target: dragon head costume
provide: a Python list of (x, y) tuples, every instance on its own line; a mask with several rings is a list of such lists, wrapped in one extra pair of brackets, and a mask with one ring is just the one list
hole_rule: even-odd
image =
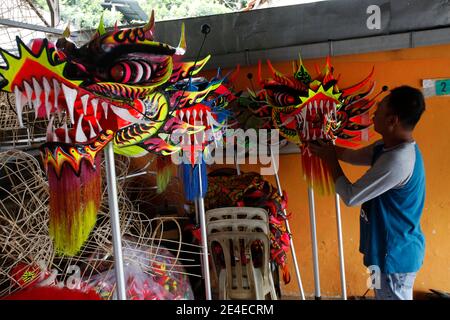
[[(36, 117), (48, 118), (47, 141), (40, 149), (49, 180), (50, 196), (50, 232), (54, 242), (56, 251), (62, 254), (72, 255), (78, 252), (95, 224), (101, 197), (100, 151), (112, 141), (116, 153), (136, 157), (151, 152), (164, 156), (177, 152), (187, 152), (180, 142), (170, 137), (175, 132), (190, 135), (207, 130), (219, 130), (226, 121), (214, 111), (223, 109), (229, 96), (220, 79), (215, 78), (210, 81), (200, 77), (194, 78), (209, 60), (209, 56), (199, 61), (182, 62), (180, 57), (187, 51), (183, 24), (178, 46), (174, 47), (154, 39), (154, 12), (146, 26), (124, 29), (105, 30), (102, 18), (98, 28), (89, 42), (79, 47), (68, 39), (70, 33), (67, 28), (63, 36), (54, 44), (45, 39), (35, 39), (27, 46), (17, 37), (18, 56), (0, 49), (0, 53), (7, 65), (0, 68), (0, 90), (15, 94), (15, 105), (19, 123), (23, 127), (22, 113), (25, 107), (34, 109)], [(197, 142), (203, 152), (208, 141), (215, 138), (203, 134), (204, 141)]]
[(264, 125), (277, 128), (283, 138), (300, 146), (302, 161), (303, 174), (309, 186), (314, 187), (320, 194), (330, 194), (333, 190), (333, 183), (325, 163), (311, 154), (308, 148), (308, 143), (320, 139), (334, 142), (338, 145), (349, 147), (355, 147), (368, 140), (373, 136), (372, 121), (372, 115), (376, 106), (375, 97), (370, 97), (376, 84), (372, 79), (374, 70), (364, 79), (356, 85), (343, 89), (338, 86), (339, 78), (334, 77), (330, 58), (328, 57), (323, 71), (319, 71), (316, 66), (317, 76), (313, 77), (300, 60), (293, 63), (293, 75), (286, 75), (274, 69), (271, 63), (267, 61), (272, 77), (263, 80), (261, 62), (258, 66), (258, 82), (262, 89), (258, 92), (250, 91), (247, 107), (256, 106), (256, 110), (250, 110), (253, 115), (269, 118), (271, 123), (263, 121)]

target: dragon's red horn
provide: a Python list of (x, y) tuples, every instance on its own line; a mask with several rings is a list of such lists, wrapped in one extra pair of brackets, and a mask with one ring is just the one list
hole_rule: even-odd
[(374, 73), (374, 68), (373, 66), (372, 70), (368, 76), (363, 80), (357, 84), (348, 88), (342, 90), (343, 97), (344, 96), (348, 96), (353, 94), (365, 86), (371, 79)]

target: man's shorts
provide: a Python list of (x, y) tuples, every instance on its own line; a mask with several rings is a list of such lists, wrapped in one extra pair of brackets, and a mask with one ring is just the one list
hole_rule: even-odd
[(406, 273), (380, 274), (380, 289), (375, 289), (375, 298), (378, 300), (413, 300), (413, 287), (416, 276), (416, 272), (411, 273)]

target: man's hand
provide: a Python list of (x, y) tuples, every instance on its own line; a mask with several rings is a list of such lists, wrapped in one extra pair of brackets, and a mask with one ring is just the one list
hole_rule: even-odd
[(317, 141), (311, 142), (308, 145), (309, 150), (316, 156), (319, 157), (328, 163), (336, 162), (338, 158), (337, 155), (335, 146), (333, 145), (331, 141), (315, 140)]
[(312, 154), (320, 158), (327, 163), (329, 167), (333, 177), (335, 181), (341, 176), (345, 175), (344, 174), (339, 163), (336, 148), (332, 142), (328, 142), (321, 140), (317, 140), (309, 143), (308, 147)]

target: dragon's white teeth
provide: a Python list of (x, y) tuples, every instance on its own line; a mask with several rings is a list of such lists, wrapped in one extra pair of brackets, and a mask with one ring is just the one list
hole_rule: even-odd
[(58, 100), (61, 89), (61, 87), (59, 83), (56, 79), (53, 79), (53, 83), (54, 93), (54, 106), (57, 111), (58, 109)]
[(323, 115), (324, 112), (323, 107), (324, 103), (322, 99), (320, 102), (320, 110)]
[(52, 89), (52, 88), (47, 78), (43, 77), (42, 81), (42, 85), (44, 89), (44, 92), (48, 94), (50, 94), (50, 92)]
[(95, 131), (90, 121), (88, 121), (88, 123), (90, 130), (90, 139), (94, 138), (96, 135)]
[(301, 111), (302, 115), (302, 118), (305, 119), (306, 119), (307, 111), (307, 107), (303, 107)]
[(133, 123), (142, 123), (143, 121), (141, 119), (137, 118), (130, 113), (127, 109), (122, 108), (112, 105), (110, 105), (111, 108), (114, 113), (121, 118), (126, 121)]
[(179, 111), (179, 116), (180, 120), (184, 121), (184, 111), (182, 110)]
[(327, 101), (326, 105), (326, 109), (325, 107), (327, 113), (329, 113), (331, 111), (330, 108), (330, 101)]
[(65, 134), (65, 143), (71, 143), (71, 140), (69, 136), (68, 131), (67, 123), (64, 123), (63, 127)]
[(108, 109), (109, 107), (107, 102), (102, 102), (101, 104), (104, 112), (105, 118), (106, 120), (108, 117)]
[(38, 111), (38, 110), (40, 106), (40, 96), (42, 92), (42, 89), (40, 85), (37, 80), (33, 77), (32, 80), (33, 84), (33, 88), (35, 95), (35, 99), (33, 102), (33, 106), (35, 110), (35, 113), (37, 119)]
[(314, 101), (314, 108), (316, 115), (318, 111), (318, 108), (317, 101)]
[(75, 134), (75, 138), (76, 142), (85, 142), (88, 140), (84, 132), (83, 133), (82, 122), (84, 115), (82, 114), (79, 119), (77, 125)]
[(187, 110), (186, 113), (187, 122), (190, 123), (190, 116), (191, 114), (189, 110)]
[(73, 125), (74, 123), (74, 105), (77, 95), (77, 91), (76, 89), (72, 89), (68, 87), (64, 84), (62, 84), (62, 88), (67, 106), (69, 111), (70, 120)]
[(98, 130), (99, 132), (103, 130), (98, 120), (96, 118), (96, 123), (98, 127)]
[(22, 93), (17, 86), (14, 89), (15, 94), (15, 98), (16, 110), (19, 123), (20, 127), (23, 127), (22, 110), (23, 112), (22, 97)]
[(194, 125), (196, 123), (197, 119), (197, 111), (195, 110), (193, 110), (193, 114), (192, 112), (193, 116)]
[(203, 110), (201, 110), (200, 109), (199, 114), (200, 121), (203, 121)]
[(85, 115), (87, 115), (87, 108), (89, 97), (89, 95), (85, 94), (87, 95), (82, 96), (80, 99), (82, 103), (83, 113)]
[(30, 85), (27, 81), (24, 81), (23, 83), (25, 90), (25, 91), (27, 98), (29, 108), (33, 108), (32, 103), (32, 98), (33, 90)]
[(98, 99), (92, 99), (91, 101), (91, 105), (93, 109), (94, 115), (94, 117), (96, 117), (98, 105)]
[(43, 78), (44, 97), (44, 104), (46, 112), (47, 120), (48, 118), (49, 120), (52, 107), (48, 100), (49, 100), (50, 93), (52, 89), (48, 81), (44, 76)]
[(53, 79), (53, 83), (54, 101), (54, 107), (58, 116), (58, 121), (61, 122), (62, 120), (62, 111), (59, 107), (58, 101), (59, 95), (61, 91), (61, 87), (59, 83), (56, 79)]

